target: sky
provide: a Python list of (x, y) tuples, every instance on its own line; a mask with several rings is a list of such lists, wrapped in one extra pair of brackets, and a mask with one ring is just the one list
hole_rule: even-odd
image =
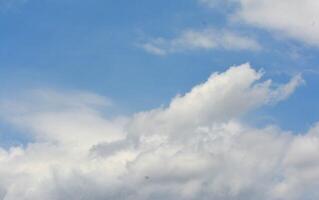
[(314, 200), (319, 198), (319, 128), (319, 2), (315, 0), (132, 0), (77, 0), (0, 0), (0, 199), (7, 200), (111, 199), (158, 200), (203, 200), (207, 199), (234, 200), (250, 199), (273, 200)]

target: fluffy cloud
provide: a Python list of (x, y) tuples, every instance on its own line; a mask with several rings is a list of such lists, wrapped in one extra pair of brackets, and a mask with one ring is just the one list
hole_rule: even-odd
[(261, 48), (260, 44), (252, 38), (234, 33), (230, 31), (219, 31), (212, 29), (205, 29), (200, 31), (196, 30), (189, 30), (183, 31), (180, 35), (175, 38), (171, 39), (159, 38), (153, 39), (140, 45), (147, 51), (153, 54), (160, 55), (165, 55), (170, 53), (174, 53), (183, 51), (198, 50), (222, 49), (231, 50), (250, 50), (254, 51), (262, 49)]
[[(251, 25), (273, 31), (278, 34), (282, 35), (302, 41), (312, 45), (319, 46), (319, 20), (318, 22), (319, 14), (319, 2), (316, 0), (306, 0), (304, 1), (296, 0), (226, 0), (228, 5), (236, 5), (232, 15), (232, 19), (239, 20)], [(199, 0), (209, 6), (216, 6), (220, 0)]]
[(296, 199), (318, 199), (319, 195), (317, 191), (319, 175), (319, 126), (315, 125), (309, 132), (303, 135), (295, 135), (272, 126), (261, 128), (254, 128), (242, 122), (241, 116), (259, 107), (269, 104), (273, 104), (286, 98), (303, 82), (300, 76), (293, 77), (287, 84), (273, 86), (271, 80), (260, 81), (263, 73), (251, 68), (249, 64), (232, 67), (223, 73), (215, 73), (205, 82), (196, 86), (188, 93), (176, 96), (167, 107), (142, 112), (126, 118), (107, 118), (101, 113), (102, 106), (109, 105), (108, 100), (94, 94), (41, 92), (33, 93), (32, 97), (14, 101), (5, 101), (1, 103), (1, 118), (32, 135), (34, 140), (23, 147), (12, 147), (8, 149), (0, 148), (0, 198), (5, 200), (70, 199), (130, 199), (134, 200), (163, 199), (238, 199), (264, 199), (292, 200)]

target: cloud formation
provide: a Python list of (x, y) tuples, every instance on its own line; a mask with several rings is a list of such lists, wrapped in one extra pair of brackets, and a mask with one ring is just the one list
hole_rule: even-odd
[(236, 50), (246, 50), (255, 51), (261, 49), (261, 46), (257, 41), (250, 37), (245, 36), (226, 30), (220, 31), (213, 29), (205, 29), (203, 30), (187, 30), (183, 31), (180, 35), (176, 37), (171, 39), (161, 38), (156, 38), (149, 41), (140, 45), (143, 48), (148, 52), (157, 55), (164, 55), (172, 53), (195, 50), (209, 50), (213, 49)]
[[(257, 27), (273, 31), (277, 34), (298, 40), (315, 46), (319, 46), (319, 6), (319, 2), (316, 0), (306, 0), (304, 1), (296, 0), (226, 0), (228, 5), (234, 5), (236, 7), (230, 15), (232, 20), (238, 20)], [(199, 0), (200, 2), (209, 6), (217, 6), (220, 0)]]
[(168, 106), (135, 114), (129, 117), (107, 118), (101, 112), (101, 106), (108, 105), (108, 100), (94, 94), (42, 92), (33, 93), (29, 98), (1, 103), (1, 118), (31, 135), (35, 139), (24, 147), (12, 147), (8, 149), (0, 148), (0, 199), (9, 200), (23, 199), (28, 200), (87, 199), (93, 200), (105, 199), (164, 200), (218, 199), (229, 200), (277, 199), (281, 200), (318, 199), (319, 173), (319, 125), (314, 125), (312, 129), (303, 135), (296, 135), (271, 125), (263, 128), (250, 127), (241, 120), (241, 116), (259, 107), (285, 100), (303, 82), (300, 76), (293, 77), (288, 83), (274, 86), (270, 80), (261, 81), (263, 72), (253, 70), (249, 64), (230, 67), (226, 72), (213, 74), (207, 81), (194, 87), (190, 92), (175, 97)]

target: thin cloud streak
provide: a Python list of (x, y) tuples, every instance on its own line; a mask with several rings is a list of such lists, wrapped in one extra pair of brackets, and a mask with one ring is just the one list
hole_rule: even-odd
[(227, 30), (220, 31), (209, 28), (211, 29), (197, 30), (186, 30), (176, 37), (171, 39), (161, 38), (156, 38), (141, 44), (140, 45), (143, 49), (150, 53), (157, 55), (164, 55), (186, 51), (205, 50), (210, 50), (214, 49), (221, 50), (240, 50), (257, 51), (262, 49), (261, 45), (254, 39), (250, 37), (241, 35)]

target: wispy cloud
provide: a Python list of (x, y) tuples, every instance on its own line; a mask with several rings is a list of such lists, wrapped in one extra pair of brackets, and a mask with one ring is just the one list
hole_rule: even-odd
[[(284, 36), (298, 40), (315, 46), (319, 46), (319, 5), (318, 0), (308, 0), (304, 1), (296, 0), (279, 0), (281, 1), (273, 0), (227, 0), (228, 5), (235, 5), (230, 14), (232, 20), (239, 20), (247, 24), (272, 31), (277, 35)], [(221, 0), (199, 0), (199, 2), (209, 6), (218, 6)]]
[(198, 50), (209, 50), (213, 49), (234, 50), (246, 50), (255, 51), (261, 49), (261, 45), (254, 39), (250, 37), (242, 35), (226, 30), (221, 30), (221, 31), (214, 29), (206, 29), (202, 30), (184, 30), (181, 34), (174, 38), (169, 39), (165, 38), (156, 38), (141, 44), (140, 46), (149, 52), (158, 55), (163, 55), (185, 51)]

